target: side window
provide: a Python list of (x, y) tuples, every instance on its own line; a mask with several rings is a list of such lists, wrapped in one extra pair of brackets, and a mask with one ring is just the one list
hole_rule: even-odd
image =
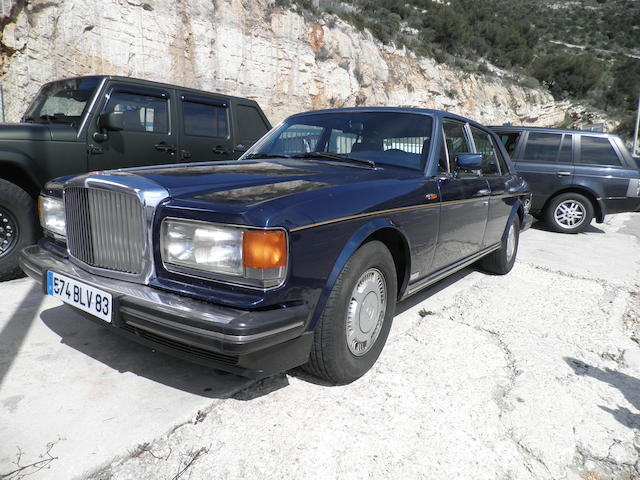
[(294, 154), (316, 151), (316, 146), (321, 136), (325, 129), (323, 127), (308, 125), (297, 124), (290, 127), (280, 135), (274, 147), (275, 151), (281, 152), (287, 154)]
[(558, 157), (557, 162), (563, 164), (572, 164), (572, 134), (564, 134), (563, 137)]
[(121, 113), (123, 116), (123, 131), (129, 131), (159, 133), (169, 133), (168, 108), (168, 101), (166, 98), (132, 93), (115, 91), (111, 95), (109, 100), (105, 108), (105, 113)]
[(563, 134), (557, 134), (534, 132), (530, 132), (528, 138), (524, 153), (522, 160), (529, 162), (555, 163), (557, 158)]
[(514, 160), (514, 153), (519, 139), (521, 135), (521, 132), (504, 132), (500, 133), (497, 133), (506, 150), (510, 157)]
[(581, 137), (581, 145), (580, 154), (575, 163), (598, 165), (613, 166), (621, 166), (620, 160), (609, 139), (605, 137), (594, 137), (583, 135)]
[(470, 128), (476, 148), (476, 152), (481, 154), (483, 158), (483, 165), (481, 170), (482, 176), (501, 176), (501, 171), (497, 155), (492, 140), (488, 133), (472, 126)]
[(248, 148), (265, 134), (269, 130), (269, 126), (267, 125), (258, 111), (255, 107), (246, 105), (237, 105), (237, 124), (239, 128), (239, 135), (237, 142), (243, 144), (245, 148)]
[(185, 100), (182, 103), (184, 123), (184, 135), (224, 138), (228, 136), (229, 130), (228, 125), (227, 108), (223, 106), (194, 102)]
[[(451, 170), (454, 170), (455, 157), (459, 154), (464, 153), (470, 153), (471, 151), (465, 132), (465, 124), (451, 120), (445, 120), (443, 123), (443, 129), (447, 151), (451, 168)], [(461, 170), (457, 170), (457, 177), (462, 178), (476, 177), (480, 176), (480, 171), (476, 170), (472, 171), (459, 169)]]

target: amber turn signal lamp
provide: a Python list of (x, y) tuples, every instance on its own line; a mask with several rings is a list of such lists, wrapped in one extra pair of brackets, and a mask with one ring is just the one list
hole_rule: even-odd
[(287, 260), (287, 252), (286, 237), (284, 231), (274, 230), (250, 230), (243, 233), (243, 263), (245, 267), (257, 269), (269, 269), (282, 267), (286, 266)]

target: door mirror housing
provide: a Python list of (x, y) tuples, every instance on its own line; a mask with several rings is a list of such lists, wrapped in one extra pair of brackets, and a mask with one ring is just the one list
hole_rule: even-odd
[(483, 165), (483, 158), (481, 154), (469, 153), (461, 154), (455, 156), (455, 170), (481, 170)]
[(123, 114), (116, 112), (112, 112), (110, 113), (103, 113), (98, 117), (97, 124), (99, 131), (93, 134), (93, 139), (97, 142), (103, 142), (108, 140), (108, 131), (120, 131), (124, 129)]
[(104, 132), (105, 131), (120, 131), (124, 129), (124, 125), (123, 120), (124, 115), (119, 112), (112, 112), (110, 113), (104, 113), (99, 116), (97, 124), (99, 129)]

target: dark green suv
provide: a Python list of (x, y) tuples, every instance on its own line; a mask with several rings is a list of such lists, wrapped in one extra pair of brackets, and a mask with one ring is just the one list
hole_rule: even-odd
[(10, 278), (19, 272), (16, 255), (22, 247), (35, 243), (39, 234), (36, 218), (35, 199), (45, 182), (53, 178), (90, 171), (149, 165), (236, 159), (272, 127), (256, 101), (124, 77), (102, 76), (88, 76), (56, 81), (44, 85), (27, 110), (20, 124), (0, 124), (0, 279)]

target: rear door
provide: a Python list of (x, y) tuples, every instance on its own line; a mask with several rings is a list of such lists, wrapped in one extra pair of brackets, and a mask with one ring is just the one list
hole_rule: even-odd
[(170, 105), (172, 93), (171, 89), (154, 88), (116, 83), (107, 89), (107, 94), (102, 101), (102, 105), (98, 111), (102, 113), (116, 113), (123, 116), (123, 130), (107, 132), (107, 139), (101, 142), (93, 141), (93, 133), (100, 133), (98, 126), (98, 114), (91, 121), (89, 133), (90, 139), (88, 170), (98, 170), (172, 163), (176, 162), (177, 142), (177, 134), (173, 127), (175, 119), (171, 119), (172, 109)]
[[(626, 168), (625, 163), (608, 137), (582, 134), (577, 135), (578, 139), (576, 151), (574, 180), (576, 184), (584, 185), (595, 191), (598, 196), (604, 199), (608, 210), (615, 214), (616, 207), (623, 208), (627, 206), (628, 201), (627, 197), (631, 179), (637, 178), (637, 171), (632, 171)], [(638, 186), (634, 181), (633, 186)], [(637, 190), (637, 187), (630, 190)]]
[(180, 162), (202, 162), (218, 160), (229, 160), (235, 158), (233, 151), (233, 146), (230, 128), (230, 107), (229, 102), (226, 98), (192, 94), (182, 91), (178, 100), (181, 119), (180, 136)]
[(505, 197), (508, 193), (509, 182), (512, 177), (490, 133), (470, 125), (470, 129), (474, 143), (475, 151), (483, 156), (482, 176), (488, 183), (491, 193), (489, 204), (488, 218), (483, 241), (483, 247), (487, 247), (498, 243), (501, 239), (515, 201), (514, 197)]
[(432, 266), (432, 271), (448, 266), (481, 250), (489, 209), (490, 190), (487, 180), (481, 176), (481, 171), (454, 171), (455, 157), (462, 153), (470, 153), (473, 149), (468, 124), (452, 119), (443, 119), (443, 133), (446, 149), (446, 161), (450, 166), (451, 173), (439, 176), (438, 181), (441, 203), (440, 227), (437, 246)]
[(534, 131), (524, 132), (525, 137), (520, 148), (514, 154), (513, 159), (516, 170), (529, 184), (532, 194), (532, 210), (541, 211), (547, 199), (560, 189), (573, 184), (574, 169), (572, 152), (573, 148), (573, 135), (569, 133), (551, 133)]

